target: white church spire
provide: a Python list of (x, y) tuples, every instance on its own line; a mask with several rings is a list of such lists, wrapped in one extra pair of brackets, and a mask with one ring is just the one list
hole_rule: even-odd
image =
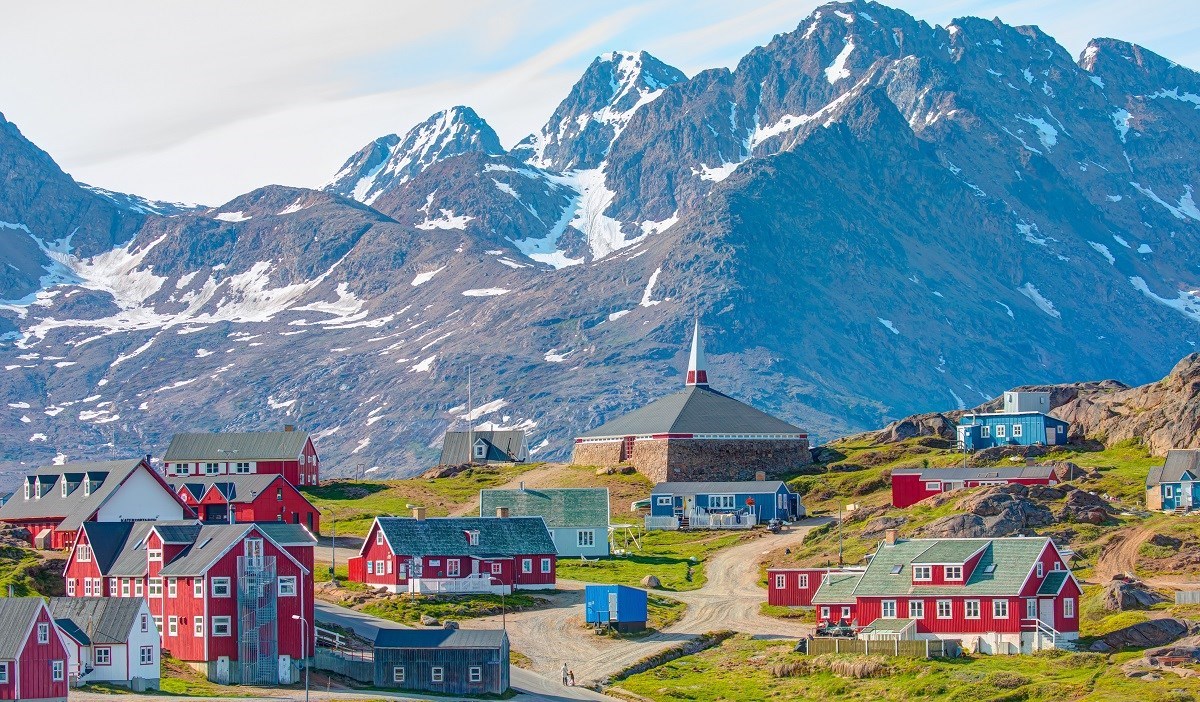
[(695, 323), (691, 348), (686, 382), (686, 386), (708, 386), (707, 365), (699, 330), (698, 319)]

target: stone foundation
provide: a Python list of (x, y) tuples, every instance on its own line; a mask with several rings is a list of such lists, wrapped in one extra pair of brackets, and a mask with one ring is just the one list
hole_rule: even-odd
[[(732, 440), (670, 439), (666, 440), (639, 440), (635, 442), (631, 464), (641, 473), (656, 482), (711, 481), (753, 481), (757, 472), (763, 471), (768, 479), (778, 479), (812, 462), (807, 440)], [(576, 444), (572, 463), (584, 465), (614, 466), (619, 464), (621, 441), (602, 443)]]

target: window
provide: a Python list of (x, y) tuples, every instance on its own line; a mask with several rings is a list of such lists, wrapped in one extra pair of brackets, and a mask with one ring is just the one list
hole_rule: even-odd
[(375, 541), (376, 545), (383, 545), (384, 541), (384, 535), (381, 529), (376, 532), (376, 536)]
[(443, 682), (444, 678), (444, 668), (440, 666), (435, 666), (431, 668), (431, 681), (435, 683), (439, 683)]
[(39, 644), (44, 644), (49, 643), (49, 623), (39, 623), (37, 626), (37, 640)]
[(775, 576), (774, 585), (775, 589), (784, 589), (786, 586), (786, 576), (783, 574), (776, 574)]
[(1037, 603), (1035, 599), (1026, 599), (1026, 619), (1034, 619), (1038, 618)]
[(460, 574), (460, 563), (459, 559), (447, 559), (446, 567), (448, 577), (458, 577)]
[(386, 564), (387, 574), (392, 574), (393, 570), (393, 563), (390, 559), (385, 562), (387, 563)]
[(250, 473), (250, 463), (246, 462), (239, 462), (234, 464), (234, 472), (240, 474), (246, 474)]
[(820, 609), (820, 614), (821, 618), (827, 620), (830, 616), (830, 607), (826, 606), (822, 606)]
[(155, 597), (161, 597), (163, 593), (162, 582), (162, 578), (149, 578), (147, 588), (148, 596)]
[(202, 578), (197, 577), (194, 580), (193, 586), (195, 598), (204, 598), (204, 583)]
[(711, 495), (709, 498), (709, 510), (720, 509), (735, 509), (735, 495), (726, 495)]
[(177, 597), (177, 582), (176, 578), (167, 578), (167, 597), (173, 599)]
[(1022, 437), (1022, 431), (1023, 427), (1019, 424), (1014, 424), (1012, 428), (1012, 437)]
[(895, 564), (897, 565), (893, 565), (889, 572), (891, 575), (895, 575), (903, 573), (904, 566), (900, 564)]
[(384, 560), (375, 560), (375, 575), (384, 575)]
[(1009, 604), (1007, 600), (1000, 599), (992, 600), (993, 608), (993, 618), (1005, 619), (1009, 617), (1008, 604)]
[(881, 616), (884, 618), (896, 618), (896, 600), (884, 600), (882, 603)]
[(952, 615), (952, 602), (949, 600), (937, 600), (937, 619), (949, 619)]
[(66, 595), (69, 597), (74, 597), (76, 593), (75, 580), (76, 579), (70, 578), (65, 579), (66, 591)]
[(941, 481), (931, 481), (925, 483), (926, 491), (930, 491), (935, 492), (941, 491)]
[(1051, 569), (1053, 571), (1058, 571), (1062, 569), (1060, 562), (1056, 561), (1052, 564)]
[(404, 667), (400, 666), (393, 667), (393, 681), (396, 683), (404, 683), (406, 675)]
[(532, 565), (532, 559), (526, 558), (522, 560), (522, 573), (528, 574), (533, 572)]
[(51, 660), (52, 674), (52, 681), (63, 681), (65, 677), (65, 662), (62, 660)]
[(212, 617), (211, 626), (211, 635), (214, 637), (229, 637), (231, 634), (231, 617), (227, 616), (218, 616)]
[(30, 485), (27, 481), (24, 486), (24, 499), (28, 500), (30, 496)]
[(673, 497), (669, 495), (660, 495), (656, 497), (656, 504), (659, 506), (673, 506)]
[(552, 570), (552, 564), (550, 558), (541, 558), (541, 574), (549, 574)]
[(1075, 600), (1072, 598), (1063, 598), (1063, 614), (1064, 618), (1074, 618), (1075, 614)]
[(129, 579), (121, 579), (121, 597), (130, 597), (131, 584)]
[(167, 632), (168, 636), (177, 636), (178, 632), (178, 616), (169, 616), (168, 619), (168, 628)]
[(809, 577), (807, 573), (798, 575), (798, 589), (807, 589), (809, 586)]
[(991, 434), (990, 430), (990, 426), (982, 426), (980, 432), (981, 438), (990, 438)]
[(283, 501), (283, 487), (277, 487), (276, 492), (276, 501)]
[(366, 572), (368, 574), (373, 574), (373, 561), (368, 560), (365, 562)]
[(1039, 578), (1043, 577), (1044, 573), (1044, 567), (1043, 563), (1039, 561), (1036, 564), (1035, 568), (1036, 572), (1036, 576)]
[(163, 629), (163, 620), (162, 616), (153, 616), (155, 627), (159, 635), (161, 636)]
[(9, 684), (8, 666), (8, 662), (0, 662), (0, 684)]
[(92, 559), (92, 553), (89, 545), (85, 544), (79, 544), (76, 548), (76, 560), (79, 562), (90, 562)]
[(909, 618), (914, 618), (919, 619), (924, 617), (924, 604), (923, 600), (910, 600), (908, 603), (908, 614)]
[(203, 617), (194, 617), (194, 635), (199, 638), (202, 638), (204, 634), (203, 627)]
[(842, 606), (841, 611), (841, 615), (842, 619), (849, 619), (851, 615), (851, 606)]
[(945, 566), (944, 569), (946, 580), (962, 581), (963, 577), (963, 566), (955, 565), (953, 566)]
[(173, 466), (173, 472), (177, 475), (187, 475), (189, 471), (188, 468), (188, 464), (182, 463), (178, 463)]
[(469, 669), (469, 682), (477, 683), (482, 681), (482, 666), (470, 666)]
[(296, 576), (282, 576), (278, 578), (278, 596), (283, 597), (291, 597), (296, 596), (297, 586), (297, 581)]
[(474, 453), (474, 458), (481, 459), (486, 458), (487, 448), (482, 439), (475, 443), (473, 447)]
[(1163, 489), (1164, 493), (1164, 497), (1167, 499), (1173, 499), (1174, 495), (1173, 485), (1165, 485)]
[(111, 665), (111, 647), (96, 647), (94, 650), (94, 663), (98, 666), (106, 666)]
[(142, 632), (149, 632), (149, 616), (143, 613), (140, 617), (140, 628)]
[(139, 662), (143, 665), (152, 665), (154, 662), (153, 648), (150, 646), (142, 646), (140, 649), (140, 655)]
[(143, 591), (144, 587), (143, 582), (140, 578), (134, 581), (134, 597), (143, 597)]
[(582, 547), (593, 547), (595, 544), (595, 535), (594, 530), (579, 530), (577, 533), (577, 546)]
[(980, 619), (980, 600), (967, 600), (964, 604), (964, 616), (968, 619)]
[(262, 539), (249, 539), (245, 540), (244, 553), (246, 560), (246, 565), (252, 567), (262, 567), (264, 555)]
[(502, 574), (503, 568), (502, 563), (496, 562), (490, 563), (491, 574), (498, 575)]
[(205, 463), (205, 473), (209, 475), (214, 475), (219, 473), (219, 463)]
[(163, 554), (161, 549), (148, 549), (148, 561), (162, 561)]
[(919, 566), (913, 565), (913, 579), (916, 581), (927, 581), (932, 579), (932, 566)]
[[(110, 596), (116, 596), (118, 591), (119, 584), (119, 580), (116, 578), (109, 578), (109, 588)], [(98, 587), (96, 588), (97, 592), (96, 593), (98, 597), (101, 594)]]
[(1006, 425), (1000, 424), (995, 427), (996, 430), (995, 433), (996, 438), (1004, 438), (1006, 434)]

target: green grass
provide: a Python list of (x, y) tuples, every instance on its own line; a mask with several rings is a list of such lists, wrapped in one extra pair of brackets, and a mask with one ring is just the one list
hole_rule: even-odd
[(802, 622), (815, 623), (815, 611), (812, 607), (804, 608), (772, 605), (763, 601), (760, 605), (760, 612), (762, 615), (776, 618), (787, 619)]
[(685, 614), (687, 606), (684, 602), (670, 598), (651, 595), (648, 599), (648, 618), (647, 628), (660, 631), (678, 622)]
[[(1017, 700), (1068, 702), (1078, 700), (1193, 699), (1172, 694), (1181, 687), (1200, 695), (1200, 685), (1171, 677), (1155, 682), (1127, 679), (1117, 664), (1132, 656), (1055, 652), (1030, 656), (986, 656), (948, 660), (932, 660), (878, 657), (887, 675), (863, 679), (842, 678), (827, 669), (832, 656), (810, 658), (793, 653), (793, 642), (755, 640), (739, 635), (714, 648), (679, 659), (621, 681), (618, 687), (655, 702), (704, 702), (758, 700), (948, 700), (982, 702)], [(772, 668), (790, 663), (799, 669), (794, 676), (776, 677)]]
[(253, 693), (254, 688), (218, 685), (209, 681), (199, 673), (177, 659), (164, 655), (160, 667), (160, 691), (148, 690), (144, 693), (135, 693), (126, 688), (106, 683), (92, 683), (80, 688), (85, 692), (117, 695), (122, 697), (142, 695), (192, 697), (244, 697)]
[(66, 561), (60, 557), (44, 558), (36, 551), (31, 548), (12, 546), (0, 546), (0, 597), (7, 597), (11, 587), (14, 596), (19, 597), (38, 595), (49, 597), (65, 595), (62, 573)]
[[(659, 578), (663, 590), (672, 591), (692, 590), (701, 587), (707, 579), (702, 562), (715, 552), (733, 545), (747, 537), (745, 533), (682, 532), (676, 531), (652, 531), (645, 534), (641, 540), (642, 549), (627, 556), (603, 558), (586, 562), (576, 559), (560, 559), (557, 564), (557, 578), (599, 583), (639, 586), (646, 575), (653, 575)], [(687, 579), (688, 566), (692, 565), (692, 580)]]
[(428, 615), (441, 620), (460, 620), (499, 615), (506, 609), (510, 612), (538, 607), (545, 603), (544, 599), (521, 593), (503, 596), (490, 594), (469, 594), (450, 596), (419, 596), (415, 598), (405, 595), (398, 595), (368, 604), (361, 610), (366, 613), (403, 624), (419, 624), (422, 615)]

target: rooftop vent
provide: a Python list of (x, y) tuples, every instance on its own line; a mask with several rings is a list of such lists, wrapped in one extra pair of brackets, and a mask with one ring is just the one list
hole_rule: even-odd
[(993, 573), (996, 569), (996, 564), (988, 564), (984, 569), (984, 573), (989, 574)]
[(903, 565), (894, 565), (891, 570), (890, 573), (894, 575), (899, 574), (903, 571)]

